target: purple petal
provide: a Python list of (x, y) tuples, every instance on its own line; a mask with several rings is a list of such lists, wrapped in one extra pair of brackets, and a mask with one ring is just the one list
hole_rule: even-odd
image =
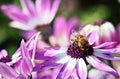
[(104, 43), (103, 43), (94, 47), (95, 48), (106, 48), (108, 46), (112, 46), (116, 45), (116, 42), (106, 42)]
[(70, 57), (69, 55), (68, 57), (66, 51), (67, 53), (67, 48), (62, 48), (62, 47), (58, 49), (55, 49), (51, 48), (47, 50), (44, 54), (44, 57), (43, 58), (47, 57), (51, 58), (50, 57), (53, 59), (55, 59), (56, 63), (60, 63), (63, 64), (67, 62)]
[(6, 79), (16, 79), (18, 75), (11, 67), (4, 63), (0, 63), (0, 74)]
[(21, 43), (20, 47), (21, 51), (22, 58), (25, 58), (26, 57), (30, 59), (29, 53), (27, 48), (26, 47), (24, 40), (22, 40)]
[[(70, 56), (66, 56), (62, 57), (61, 56), (57, 58), (56, 63), (65, 64), (70, 58)], [(60, 59), (60, 57), (61, 57), (61, 58)]]
[[(20, 74), (16, 79), (26, 79), (24, 75)], [(27, 79), (29, 79), (28, 77)]]
[(24, 13), (25, 13), (29, 16), (35, 16), (36, 14), (35, 6), (33, 2), (30, 0), (20, 0)]
[(42, 51), (40, 52), (35, 54), (35, 59), (40, 60), (47, 60), (52, 61), (50, 60), (55, 60), (55, 58), (54, 57), (44, 56), (44, 55), (46, 51)]
[(24, 41), (22, 41), (21, 44), (21, 50), (22, 58), (20, 62), (21, 64), (20, 63), (21, 73), (24, 74), (25, 73), (30, 75), (31, 72), (33, 67), (31, 60), (31, 58), (29, 56), (29, 52), (26, 50), (28, 50), (25, 45)]
[(42, 71), (42, 69), (46, 67), (50, 67), (53, 68), (58, 66), (59, 64), (51, 62), (46, 62), (38, 64), (33, 68), (33, 71)]
[(10, 19), (18, 21), (24, 23), (28, 22), (28, 17), (23, 13), (21, 9), (14, 5), (3, 5), (1, 8), (4, 14), (6, 14)]
[(36, 3), (35, 1), (36, 4), (35, 3), (37, 13), (39, 15), (40, 14), (42, 10), (42, 5), (41, 7), (42, 3), (41, 0), (36, 0)]
[(67, 29), (68, 31), (68, 35), (69, 35), (72, 29), (77, 23), (77, 21), (78, 21), (76, 17), (73, 17), (69, 20)]
[[(63, 16), (56, 18), (55, 22), (54, 23), (54, 33), (55, 37), (58, 37), (62, 35), (63, 33), (66, 34), (67, 28), (67, 23), (65, 17), (61, 17)], [(62, 34), (61, 35), (61, 33), (62, 33)]]
[(111, 73), (117, 77), (119, 77), (118, 73), (113, 69), (101, 61), (97, 58), (93, 56), (88, 56), (90, 57), (86, 57), (86, 61), (87, 60), (89, 64), (98, 69), (104, 71)]
[(4, 49), (3, 48), (0, 52), (0, 59), (7, 56), (8, 54), (6, 50)]
[(114, 48), (110, 49), (94, 49), (94, 52), (97, 53), (101, 53), (108, 54), (117, 53), (116, 50), (117, 52), (117, 48)]
[(106, 59), (111, 60), (120, 60), (120, 58), (118, 57), (111, 56), (106, 54), (100, 53), (93, 53), (95, 56)]
[(87, 67), (84, 60), (82, 58), (78, 60), (78, 73), (81, 79), (87, 79)]
[(31, 53), (31, 59), (33, 64), (34, 62), (34, 58), (35, 56), (37, 43), (40, 32), (39, 32), (35, 34), (27, 41), (26, 46), (30, 51), (30, 48), (32, 52), (29, 52), (30, 55)]
[(33, 35), (37, 33), (37, 31), (35, 30), (32, 30), (28, 31), (21, 31), (21, 33), (20, 33), (23, 37), (24, 38), (27, 40), (31, 38)]
[(41, 2), (42, 9), (45, 11), (48, 11), (49, 13), (51, 7), (50, 3), (51, 5), (50, 0), (41, 0), (42, 4)]
[(62, 47), (58, 49), (49, 48), (51, 49), (49, 49), (45, 52), (44, 56), (50, 56), (50, 57), (54, 56), (58, 54), (65, 53), (67, 52), (67, 48)]
[(90, 32), (87, 36), (87, 38), (89, 42), (90, 45), (94, 44), (99, 38), (98, 31), (95, 30), (95, 31)]
[(51, 5), (50, 4), (50, 0), (36, 0), (36, 7), (38, 15), (42, 13), (42, 14), (50, 11)]
[[(57, 77), (57, 79), (59, 79), (60, 76), (62, 79), (67, 79), (72, 73), (75, 68), (77, 61), (76, 59), (71, 58), (65, 66), (65, 67), (62, 68)], [(71, 65), (71, 63), (72, 63), (72, 64)]]
[[(32, 60), (32, 64), (35, 56), (36, 46), (38, 38), (38, 37), (40, 33), (39, 32), (35, 34), (27, 41), (26, 46), (29, 51), (28, 50), (29, 54), (27, 57), (30, 56)], [(15, 59), (19, 60), (21, 58), (19, 58), (21, 55), (21, 51), (19, 47), (18, 50), (13, 54), (12, 59), (15, 60), (13, 59), (17, 60)]]
[(52, 5), (51, 12), (52, 16), (54, 17), (57, 12), (58, 8), (59, 8), (60, 2), (62, 0), (54, 0)]

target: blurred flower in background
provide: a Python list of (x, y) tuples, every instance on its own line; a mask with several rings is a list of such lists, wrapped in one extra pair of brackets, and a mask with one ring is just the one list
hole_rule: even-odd
[(50, 23), (53, 19), (54, 18), (59, 6), (60, 2), (60, 0), (54, 0), (51, 5), (51, 0), (36, 0), (36, 1), (34, 4), (32, 0), (20, 0), (22, 8), (21, 10), (19, 7), (18, 7), (14, 5), (10, 4), (6, 5), (2, 5), (1, 8), (4, 14), (8, 16), (9, 18), (13, 20), (10, 24), (10, 26), (21, 29), (22, 30), (32, 30), (38, 27), (41, 27), (42, 25), (44, 26)]
[(68, 46), (69, 44), (70, 39), (70, 35), (73, 29), (77, 24), (77, 18), (73, 17), (67, 22), (65, 17), (64, 16), (60, 16), (61, 17), (57, 17), (55, 20), (55, 22), (53, 28), (53, 35), (50, 36), (50, 41), (51, 45), (56, 46)]

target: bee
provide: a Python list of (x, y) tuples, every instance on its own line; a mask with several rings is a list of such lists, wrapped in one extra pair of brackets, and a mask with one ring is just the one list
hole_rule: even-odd
[(85, 51), (89, 49), (89, 45), (90, 46), (88, 41), (86, 37), (82, 35), (78, 34), (76, 35), (72, 38), (72, 41), (76, 43), (80, 48), (81, 50)]

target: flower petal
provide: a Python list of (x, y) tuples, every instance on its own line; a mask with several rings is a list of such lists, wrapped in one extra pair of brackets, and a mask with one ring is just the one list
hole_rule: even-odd
[(66, 57), (57, 58), (57, 59), (56, 63), (65, 64), (70, 58), (70, 56), (64, 56)]
[(0, 74), (6, 79), (16, 79), (18, 75), (11, 67), (4, 63), (1, 63), (0, 61)]
[(30, 54), (28, 55), (32, 55), (30, 56), (31, 58), (32, 63), (34, 66), (34, 60), (37, 46), (37, 42), (39, 37), (40, 32), (39, 32), (35, 34), (27, 41), (26, 46), (29, 50), (28, 49), (29, 53)]
[(75, 68), (77, 61), (76, 59), (72, 58), (71, 57), (67, 64), (64, 65), (58, 75), (56, 79), (67, 79), (72, 73)]
[(6, 50), (4, 49), (3, 48), (0, 52), (0, 60), (2, 57), (6, 57), (8, 54)]
[(81, 79), (87, 79), (87, 67), (84, 60), (82, 58), (78, 60), (78, 73)]
[(67, 26), (69, 27), (67, 27), (68, 33), (69, 37), (71, 35), (69, 35), (72, 29), (77, 23), (77, 21), (78, 21), (76, 17), (72, 17), (69, 21)]
[(98, 31), (97, 30), (90, 32), (87, 36), (87, 38), (89, 42), (90, 45), (94, 44), (97, 40), (98, 41), (99, 38)]
[(13, 20), (14, 20), (24, 23), (28, 22), (28, 17), (23, 13), (21, 9), (14, 5), (3, 5), (1, 8), (4, 14), (5, 14), (10, 18)]
[(29, 27), (26, 25), (20, 22), (16, 21), (12, 21), (12, 23), (11, 21), (9, 25), (12, 27), (17, 28), (23, 30), (30, 30), (32, 28), (30, 27)]
[(65, 18), (66, 17), (61, 16), (59, 17), (57, 17), (54, 23), (54, 33), (55, 37), (58, 37), (62, 35), (61, 33), (67, 34), (66, 33), (67, 27), (67, 22)]
[(31, 58), (29, 56), (29, 52), (26, 50), (28, 50), (25, 45), (24, 41), (22, 41), (21, 44), (21, 52), (22, 58), (20, 62), (20, 66), (21, 70), (20, 72), (23, 74), (28, 74), (29, 76), (31, 72), (33, 67), (31, 60)]
[(33, 69), (33, 71), (41, 71), (43, 68), (48, 67), (52, 67), (50, 68), (54, 67), (58, 67), (59, 64), (51, 62), (45, 62), (43, 63), (37, 64)]
[(23, 10), (23, 12), (27, 14), (29, 16), (35, 16), (36, 14), (35, 6), (33, 2), (30, 0), (20, 0)]
[(56, 49), (52, 48), (48, 49), (45, 53), (44, 56), (50, 56), (51, 57), (61, 53), (66, 53), (67, 52), (67, 48), (61, 47)]
[(108, 66), (104, 63), (94, 56), (88, 56), (90, 57), (86, 57), (86, 61), (87, 60), (89, 64), (98, 69), (104, 71), (108, 72), (116, 76), (117, 77), (119, 77), (118, 73), (113, 69), (112, 68)]
[(57, 12), (58, 9), (60, 4), (61, 0), (54, 0), (52, 5), (51, 12), (51, 16), (54, 17)]
[(99, 45), (93, 47), (96, 48), (105, 48), (109, 46), (110, 46), (114, 45), (113, 46), (118, 42), (106, 42)]
[(113, 48), (109, 49), (94, 49), (94, 52), (97, 53), (101, 53), (108, 54), (117, 53), (116, 50), (117, 52), (117, 48)]
[[(37, 42), (40, 32), (39, 32), (35, 34), (27, 41), (26, 46), (29, 52), (29, 56), (28, 54), (27, 57), (31, 57), (33, 63), (33, 60), (35, 56), (36, 46)], [(13, 54), (12, 59), (15, 60), (13, 59), (17, 60), (15, 59), (20, 59), (21, 53), (21, 49), (19, 47), (18, 50)], [(32, 52), (31, 53), (31, 51), (32, 51)], [(15, 63), (15, 62), (14, 61), (14, 63)]]
[(111, 56), (106, 54), (100, 53), (93, 53), (95, 56), (106, 59), (111, 60), (120, 60), (120, 58), (118, 57)]
[(50, 10), (51, 6), (50, 3), (51, 5), (50, 0), (36, 0), (36, 9), (38, 14), (43, 14), (47, 12), (47, 14)]

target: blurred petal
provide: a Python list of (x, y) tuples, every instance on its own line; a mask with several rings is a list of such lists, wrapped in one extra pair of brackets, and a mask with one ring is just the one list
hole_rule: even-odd
[[(115, 33), (115, 29), (113, 24), (109, 22), (105, 22), (101, 27), (100, 29), (101, 31), (101, 35), (104, 35), (106, 37), (110, 37), (111, 34), (112, 36), (112, 33)], [(104, 32), (105, 32), (105, 33), (104, 34)]]
[[(61, 79), (67, 79), (72, 73), (75, 68), (77, 61), (76, 59), (72, 58), (71, 57), (67, 64), (63, 65), (66, 66), (62, 68), (57, 77), (57, 79), (59, 79), (61, 76)], [(71, 63), (72, 63), (72, 64), (71, 65)]]
[(12, 27), (17, 28), (23, 30), (27, 30), (32, 28), (30, 27), (28, 27), (24, 24), (20, 22), (16, 21), (12, 21), (12, 23), (11, 21), (9, 25)]
[(68, 31), (68, 35), (69, 35), (72, 29), (77, 23), (77, 21), (78, 21), (76, 17), (73, 17), (69, 20), (67, 29)]
[(46, 12), (49, 12), (51, 7), (50, 3), (51, 5), (50, 0), (41, 0), (42, 4), (41, 3), (42, 9), (43, 10)]
[(16, 79), (18, 75), (11, 67), (4, 63), (0, 63), (0, 74), (6, 79)]
[(99, 45), (93, 47), (96, 48), (105, 48), (105, 47), (110, 45), (110, 46), (114, 45), (112, 46), (116, 45), (117, 42), (106, 42)]
[(98, 69), (104, 71), (108, 72), (116, 76), (117, 77), (119, 77), (118, 73), (113, 69), (101, 61), (97, 58), (93, 56), (88, 56), (90, 57), (86, 57), (86, 61), (87, 60), (89, 64)]
[(100, 53), (92, 53), (96, 56), (104, 59), (113, 60), (120, 60), (120, 58), (118, 57), (111, 56), (106, 54)]
[(54, 17), (59, 7), (60, 3), (61, 0), (54, 0), (52, 5), (51, 12), (51, 16), (53, 16)]
[(0, 60), (2, 57), (6, 57), (8, 54), (6, 50), (4, 49), (3, 48), (0, 52)]
[(23, 10), (24, 13), (28, 14), (28, 16), (35, 16), (36, 14), (35, 6), (33, 2), (30, 0), (20, 0)]
[(42, 14), (44, 13), (42, 12), (47, 13), (50, 11), (51, 5), (50, 0), (36, 0), (36, 9), (38, 14)]
[(90, 32), (87, 36), (87, 38), (89, 42), (90, 45), (94, 44), (99, 38), (98, 31), (95, 30), (95, 31)]
[(41, 1), (43, 0), (36, 0), (35, 4), (36, 3), (35, 5), (37, 13), (38, 14), (40, 14), (42, 10), (42, 5), (41, 7), (42, 3)]
[(61, 17), (63, 16), (56, 18), (55, 22), (54, 23), (54, 34), (57, 38), (58, 37), (62, 35), (61, 33), (67, 34), (66, 33), (67, 27), (67, 23), (65, 17)]
[(24, 23), (28, 21), (28, 17), (23, 13), (21, 9), (14, 5), (3, 5), (1, 8), (2, 10), (10, 19), (22, 22), (23, 23)]
[(78, 60), (78, 73), (81, 79), (87, 79), (87, 67), (85, 62), (82, 58)]

